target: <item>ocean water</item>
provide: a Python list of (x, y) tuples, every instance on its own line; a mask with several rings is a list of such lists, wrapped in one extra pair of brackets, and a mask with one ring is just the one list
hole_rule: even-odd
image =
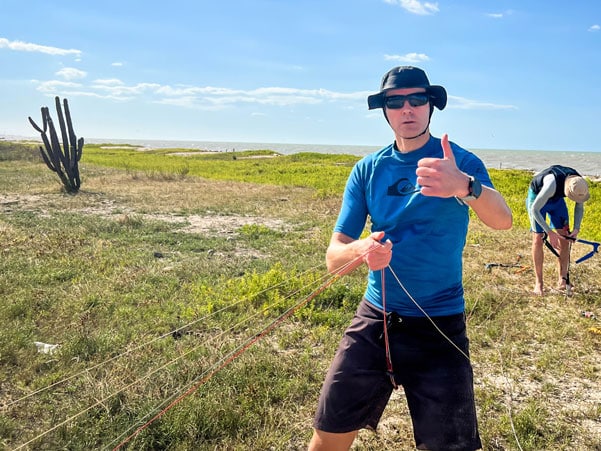
[[(601, 179), (601, 152), (546, 151), (474, 149), (468, 148), (480, 157), (488, 168), (503, 169), (521, 169), (536, 172), (554, 164), (559, 164), (572, 167), (582, 174), (597, 180)], [(86, 143), (101, 143), (128, 144), (154, 148), (180, 148), (219, 151), (261, 150), (266, 149), (275, 151), (284, 154), (290, 154), (302, 152), (313, 152), (337, 154), (349, 154), (359, 156), (363, 156), (378, 150), (381, 146), (333, 145), (309, 144), (230, 142), (195, 141), (120, 139), (86, 139)], [(383, 147), (388, 143), (382, 143)]]

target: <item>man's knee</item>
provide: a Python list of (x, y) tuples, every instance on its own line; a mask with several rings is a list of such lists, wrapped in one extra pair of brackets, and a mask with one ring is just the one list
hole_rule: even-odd
[(532, 232), (532, 238), (533, 244), (540, 245), (544, 244), (543, 243), (543, 241), (544, 233)]

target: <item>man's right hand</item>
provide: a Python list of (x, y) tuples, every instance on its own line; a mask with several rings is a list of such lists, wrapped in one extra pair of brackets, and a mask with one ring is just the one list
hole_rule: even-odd
[(560, 240), (564, 240), (568, 239), (564, 236), (554, 231), (550, 231), (550, 233), (548, 233), (548, 238), (550, 243), (553, 248), (559, 251), (560, 247)]
[(367, 252), (363, 259), (371, 271), (376, 271), (385, 268), (389, 265), (392, 257), (392, 243), (389, 239), (382, 243), (381, 240), (385, 237), (385, 232), (375, 232), (365, 239), (369, 244)]

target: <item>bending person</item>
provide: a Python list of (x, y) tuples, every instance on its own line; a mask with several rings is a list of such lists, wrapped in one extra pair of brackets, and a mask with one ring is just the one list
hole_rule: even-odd
[[(531, 226), (532, 238), (532, 254), (535, 276), (535, 284), (532, 293), (541, 297), (544, 293), (543, 269), (544, 255), (543, 245), (546, 233), (550, 244), (556, 251), (559, 256), (558, 261), (558, 277), (557, 288), (561, 290), (569, 289), (567, 282), (570, 243), (566, 236), (576, 238), (579, 232), (584, 212), (584, 202), (588, 200), (590, 196), (587, 182), (577, 171), (570, 167), (554, 165), (536, 174), (530, 184), (527, 197), (526, 204)], [(573, 217), (573, 228), (570, 233), (570, 227), (568, 210), (565, 200), (565, 196), (575, 202)]]

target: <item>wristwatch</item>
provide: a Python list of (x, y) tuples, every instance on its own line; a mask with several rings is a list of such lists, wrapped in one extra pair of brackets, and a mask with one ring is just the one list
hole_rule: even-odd
[(469, 194), (464, 197), (457, 197), (457, 200), (463, 203), (474, 200), (478, 199), (480, 197), (482, 190), (481, 184), (479, 180), (473, 176), (469, 176), (469, 180), (468, 187)]

